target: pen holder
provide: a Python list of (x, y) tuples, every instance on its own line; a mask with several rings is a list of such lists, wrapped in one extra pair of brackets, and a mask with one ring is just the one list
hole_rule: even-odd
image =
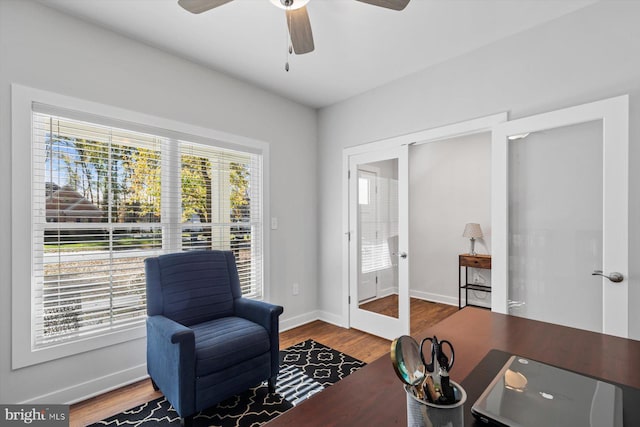
[(459, 401), (450, 405), (442, 405), (428, 402), (420, 399), (414, 395), (411, 386), (407, 385), (404, 386), (407, 397), (407, 415), (408, 427), (462, 427), (464, 424), (464, 404), (467, 398), (465, 390), (458, 384), (453, 381), (449, 382), (460, 397)]

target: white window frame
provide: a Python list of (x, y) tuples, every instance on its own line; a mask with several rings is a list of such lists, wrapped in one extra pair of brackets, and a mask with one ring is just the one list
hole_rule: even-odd
[(262, 160), (262, 181), (263, 275), (263, 299), (269, 299), (269, 265), (270, 229), (267, 223), (270, 216), (269, 172), (269, 144), (266, 142), (159, 117), (16, 84), (11, 84), (12, 126), (12, 181), (11, 185), (12, 241), (12, 370), (145, 337), (146, 333), (144, 324), (130, 329), (97, 335), (37, 350), (32, 349), (32, 295), (31, 291), (32, 231), (31, 215), (24, 215), (32, 210), (32, 103), (47, 104), (61, 110), (69, 110), (86, 114), (86, 120), (91, 122), (91, 115), (131, 124), (131, 130), (161, 129), (165, 136), (196, 142), (213, 143), (217, 147), (260, 153)]

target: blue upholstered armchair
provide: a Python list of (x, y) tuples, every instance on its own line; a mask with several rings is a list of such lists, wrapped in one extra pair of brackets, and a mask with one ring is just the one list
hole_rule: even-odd
[(223, 400), (268, 380), (270, 391), (274, 392), (279, 366), (279, 330), (278, 317), (283, 311), (282, 307), (241, 297), (240, 283), (233, 253), (224, 251), (192, 251), (165, 255), (145, 260), (147, 300), (147, 368), (155, 389), (161, 390), (180, 416), (184, 424), (189, 425), (194, 414)]

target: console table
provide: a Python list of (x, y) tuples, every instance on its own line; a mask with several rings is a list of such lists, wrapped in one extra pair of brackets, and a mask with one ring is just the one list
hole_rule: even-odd
[[(483, 269), (491, 269), (491, 255), (483, 255), (459, 254), (459, 269), (458, 273), (459, 285), (459, 309), (462, 309), (462, 291), (464, 288), (465, 296), (465, 306), (472, 306), (486, 308), (486, 307), (476, 305), (468, 303), (468, 291), (471, 290), (483, 292), (487, 294), (491, 292), (491, 286), (487, 285), (473, 283), (469, 283), (468, 278), (468, 267)], [(462, 280), (461, 275), (461, 269), (464, 268), (464, 283)]]
[[(496, 313), (478, 308), (466, 307), (431, 328), (425, 328), (412, 334), (417, 339), (435, 335), (439, 338), (451, 341), (455, 347), (455, 364), (451, 372), (451, 378), (469, 390), (470, 386), (463, 381), (493, 348), (526, 357), (608, 381), (640, 388), (640, 370), (637, 365), (640, 358), (640, 342)], [(268, 423), (267, 427), (328, 427), (407, 426), (406, 395), (393, 369), (389, 355), (385, 355)], [(465, 425), (473, 427), (474, 423), (469, 411), (475, 400), (471, 395), (465, 406)]]

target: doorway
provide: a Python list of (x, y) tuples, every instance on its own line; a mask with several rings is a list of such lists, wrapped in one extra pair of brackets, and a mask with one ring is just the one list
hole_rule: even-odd
[[(475, 249), (478, 254), (491, 254), (491, 132), (480, 132), (474, 134), (415, 144), (410, 147), (409, 176), (409, 221), (410, 237), (409, 248), (413, 258), (421, 261), (410, 264), (410, 295), (421, 300), (442, 303), (458, 307), (458, 255), (470, 252), (470, 241), (462, 236), (466, 223), (478, 223), (481, 227), (484, 236), (475, 240)], [(469, 282), (486, 285), (491, 284), (491, 270), (471, 268), (467, 269)], [(469, 290), (469, 303), (490, 308), (491, 298), (490, 293)], [(467, 303), (462, 292), (462, 305)]]
[[(360, 260), (362, 242), (358, 243), (362, 236), (358, 234), (358, 187), (353, 180), (348, 179), (357, 171), (357, 165), (371, 165), (385, 158), (365, 157), (386, 150), (403, 149), (408, 151), (419, 145), (473, 134), (490, 132), (495, 124), (506, 121), (506, 113), (494, 115), (367, 144), (344, 149), (344, 169), (345, 185), (343, 189), (345, 204), (343, 219), (345, 235), (343, 257), (344, 297), (344, 308), (347, 318), (344, 324), (364, 331), (391, 339), (409, 333), (409, 272), (414, 262), (418, 264), (424, 261), (412, 256), (409, 244), (416, 236), (409, 236), (408, 225), (409, 218), (406, 218), (407, 240), (403, 240), (401, 231), (398, 235), (398, 242), (394, 242), (392, 233), (384, 237), (388, 240), (384, 244), (377, 242), (382, 250), (387, 250), (390, 256), (391, 272), (397, 265), (398, 271), (398, 319), (371, 312), (363, 317), (364, 310), (359, 307), (358, 288), (359, 279), (357, 273), (362, 266)], [(456, 249), (451, 257), (449, 268), (450, 295), (447, 300), (441, 293), (438, 298), (435, 293), (426, 297), (416, 290), (416, 297), (445, 303), (452, 306), (457, 304), (457, 279), (457, 254), (460, 250)], [(399, 177), (398, 194), (399, 206), (402, 206), (402, 199), (406, 200), (408, 210), (409, 187), (408, 178), (403, 185), (402, 181)], [(465, 247), (465, 242), (461, 235), (465, 223), (461, 223), (452, 240)], [(383, 322), (391, 326), (382, 333), (380, 326)], [(399, 213), (399, 222), (403, 221), (403, 215)], [(407, 268), (407, 272), (403, 274), (402, 268)], [(407, 282), (404, 286), (404, 274)], [(399, 225), (399, 231), (404, 227)], [(405, 285), (407, 290), (402, 292)]]

